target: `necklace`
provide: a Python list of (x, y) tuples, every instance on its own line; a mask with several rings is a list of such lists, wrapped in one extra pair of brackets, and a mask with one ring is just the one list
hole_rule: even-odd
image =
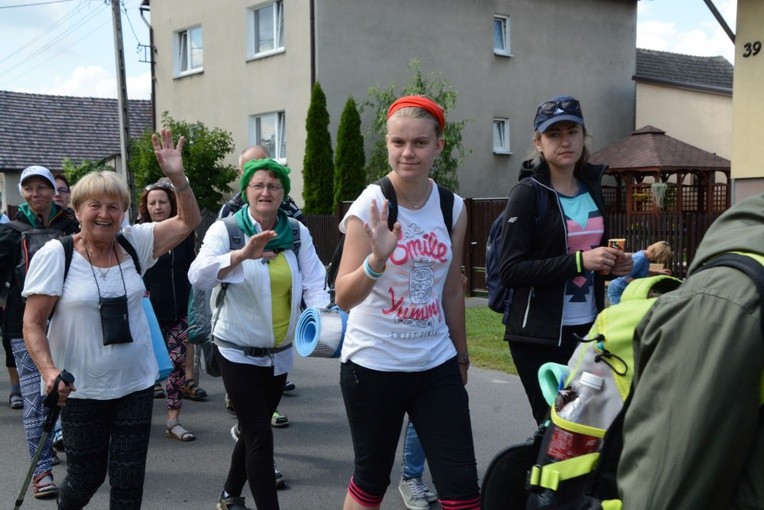
[(401, 195), (405, 203), (409, 205), (413, 209), (420, 209), (427, 201), (429, 197), (431, 189), (431, 186), (428, 186), (428, 188), (424, 196), (425, 197), (420, 197), (420, 199), (415, 202), (406, 196), (402, 194)]
[(95, 267), (98, 271), (102, 280), (105, 280), (111, 267), (111, 263), (114, 252), (113, 241), (112, 241), (109, 252), (109, 258), (108, 258), (106, 270), (104, 271), (99, 266), (93, 266), (91, 257), (86, 245), (85, 248), (86, 254), (88, 258), (89, 264), (91, 265), (91, 269)]

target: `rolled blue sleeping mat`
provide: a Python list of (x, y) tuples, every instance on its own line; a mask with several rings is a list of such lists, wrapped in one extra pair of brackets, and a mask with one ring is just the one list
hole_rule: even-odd
[(304, 357), (336, 358), (340, 356), (344, 336), (346, 329), (348, 315), (337, 307), (327, 308), (310, 307), (303, 312), (297, 323), (294, 342), (297, 352)]

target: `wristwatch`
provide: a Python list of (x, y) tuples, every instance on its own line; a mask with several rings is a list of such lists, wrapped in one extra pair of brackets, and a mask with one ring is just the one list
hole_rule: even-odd
[(457, 363), (461, 365), (469, 365), (470, 363), (469, 358), (469, 354), (467, 353), (458, 353), (457, 356)]

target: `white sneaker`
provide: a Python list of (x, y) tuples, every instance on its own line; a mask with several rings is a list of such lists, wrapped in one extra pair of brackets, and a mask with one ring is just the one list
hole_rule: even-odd
[(405, 506), (410, 510), (429, 510), (430, 506), (425, 494), (427, 490), (426, 484), (422, 483), (421, 478), (412, 478), (407, 480), (401, 479), (398, 488), (403, 498)]

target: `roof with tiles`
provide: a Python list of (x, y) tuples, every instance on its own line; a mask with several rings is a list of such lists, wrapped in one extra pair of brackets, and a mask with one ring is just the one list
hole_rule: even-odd
[(669, 136), (662, 130), (653, 126), (648, 125), (631, 133), (631, 135), (591, 155), (589, 160), (593, 163), (608, 164), (609, 172), (645, 169), (677, 170), (682, 169), (713, 170), (730, 169), (730, 160), (711, 153)]
[[(30, 165), (44, 165), (54, 172), (61, 170), (64, 158), (70, 158), (76, 165), (84, 160), (99, 161), (120, 153), (120, 135), (118, 105), (117, 99), (61, 96), (0, 91), (0, 171), (19, 171)], [(152, 111), (151, 102), (147, 100), (129, 100), (129, 115), (130, 137), (138, 137), (144, 130), (152, 128)]]
[(636, 70), (633, 80), (640, 81), (658, 83), (696, 90), (732, 95), (732, 90), (734, 66), (721, 56), (708, 57), (687, 55), (668, 52), (637, 48), (636, 61)]

